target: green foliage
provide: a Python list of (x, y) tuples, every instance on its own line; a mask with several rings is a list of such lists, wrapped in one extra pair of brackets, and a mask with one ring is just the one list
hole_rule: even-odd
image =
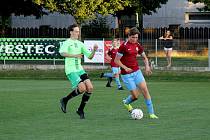
[(121, 10), (126, 6), (128, 6), (129, 2), (129, 0), (122, 1), (120, 0), (112, 0), (108, 1), (100, 0), (61, 0), (58, 1), (54, 0), (34, 0), (35, 3), (43, 7), (51, 12), (58, 12), (66, 14), (71, 14), (76, 19), (77, 23), (81, 23), (87, 19), (95, 18), (96, 13), (104, 15), (110, 14), (114, 14), (116, 11)]
[(39, 17), (44, 14), (46, 14), (46, 12), (44, 12), (42, 7), (39, 5), (35, 3), (30, 0), (7, 0), (2, 3), (1, 2), (0, 9), (0, 16), (4, 16), (5, 18), (5, 16), (9, 17), (12, 14), (19, 15), (23, 15), (28, 16), (33, 15), (37, 17)]
[[(169, 82), (174, 81), (178, 82), (179, 81), (189, 81), (194, 82), (199, 81), (206, 82), (210, 82), (210, 72), (196, 72), (178, 71), (154, 70), (152, 75), (151, 76), (147, 76), (145, 75), (146, 80), (151, 81), (167, 81)], [(65, 75), (64, 70), (58, 70), (60, 69), (56, 70), (1, 70), (0, 73), (0, 79), (34, 79), (38, 80), (42, 79), (49, 79), (54, 80), (52, 79), (63, 80), (67, 80)], [(90, 76), (91, 80), (106, 80), (106, 78), (99, 78), (101, 72), (110, 72), (109, 68), (108, 70), (91, 70), (87, 71), (88, 75)]]
[(7, 0), (3, 2), (2, 2), (0, 6), (0, 35), (3, 37), (5, 33), (5, 29), (10, 26), (9, 19), (11, 15), (12, 14), (17, 15), (21, 15), (28, 16), (33, 15), (37, 17), (37, 18), (42, 16), (44, 14), (48, 14), (42, 10), (44, 9), (39, 5), (35, 3), (34, 3), (30, 0)]
[(194, 3), (200, 3), (198, 2), (204, 3), (205, 6), (203, 8), (199, 8), (200, 11), (210, 11), (210, 1), (208, 0), (187, 0)]
[(4, 16), (8, 17), (12, 14), (19, 15), (24, 15), (26, 16), (33, 15), (37, 17), (41, 17), (43, 14), (47, 14), (47, 12), (57, 12), (65, 14), (71, 14), (76, 20), (79, 24), (83, 22), (87, 19), (93, 19), (97, 13), (102, 15), (113, 14), (117, 11), (119, 10), (123, 10), (124, 7), (129, 5), (130, 0), (112, 0), (108, 1), (100, 0), (15, 0), (8, 0), (6, 1), (0, 5), (0, 17)]
[(71, 14), (75, 18), (77, 23), (81, 23), (88, 19), (94, 19), (96, 15), (97, 14), (106, 15), (111, 14), (121, 16), (119, 15), (128, 14), (126, 15), (132, 14), (137, 12), (140, 13), (147, 14), (151, 14), (151, 12), (155, 12), (156, 8), (160, 8), (161, 4), (165, 4), (168, 0), (157, 0), (159, 1), (153, 0), (145, 0), (141, 1), (137, 0), (112, 0), (108, 1), (102, 0), (23, 0), (15, 0), (17, 1), (12, 0), (8, 0), (6, 1), (0, 5), (0, 16), (5, 16), (9, 17), (13, 12), (16, 15), (23, 15), (27, 16), (29, 15), (33, 15), (37, 17), (41, 17), (43, 14), (47, 14), (47, 12), (57, 12), (65, 14)]

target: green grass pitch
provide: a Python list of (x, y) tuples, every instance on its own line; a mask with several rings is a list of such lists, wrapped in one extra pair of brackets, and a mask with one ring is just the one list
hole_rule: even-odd
[(0, 139), (3, 140), (140, 140), (138, 139), (147, 140), (206, 140), (210, 139), (210, 108), (210, 86), (209, 82), (160, 82), (154, 81), (148, 82), (148, 86), (153, 99), (153, 102), (156, 113), (159, 117), (158, 121), (149, 119), (142, 95), (133, 105), (133, 107), (142, 109), (144, 113), (144, 118), (140, 120), (132, 120), (122, 104), (122, 99), (128, 95), (128, 90), (120, 91), (116, 90), (116, 87), (108, 88), (104, 87), (106, 81), (94, 81), (94, 92), (85, 109), (86, 115), (86, 119), (81, 121), (75, 112), (80, 102), (81, 96), (75, 98), (69, 102), (68, 107), (67, 114), (62, 113), (59, 107), (59, 99), (70, 91), (68, 80), (0, 80)]

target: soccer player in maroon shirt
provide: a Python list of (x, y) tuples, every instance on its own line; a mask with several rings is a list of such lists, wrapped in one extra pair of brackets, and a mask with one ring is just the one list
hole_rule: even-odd
[(140, 34), (139, 30), (135, 27), (134, 27), (129, 30), (128, 37), (128, 41), (124, 42), (120, 47), (116, 56), (114, 62), (121, 67), (121, 76), (124, 83), (128, 90), (130, 91), (131, 95), (128, 96), (123, 102), (125, 106), (129, 112), (132, 112), (133, 108), (130, 104), (136, 100), (138, 99), (139, 93), (140, 95), (139, 89), (142, 91), (150, 118), (155, 119), (159, 118), (155, 115), (153, 105), (149, 91), (146, 82), (142, 73), (139, 67), (137, 59), (137, 55), (141, 55), (143, 58), (145, 66), (145, 73), (149, 75), (153, 73), (152, 72), (149, 65), (148, 59), (145, 53), (144, 52), (144, 48), (138, 42), (138, 38)]
[(112, 73), (102, 73), (100, 77), (102, 78), (103, 77), (107, 77), (108, 79), (108, 83), (107, 81), (106, 87), (111, 87), (111, 81), (113, 81), (109, 79), (113, 77), (114, 78), (118, 88), (118, 90), (123, 90), (123, 86), (122, 88), (119, 77), (120, 73), (120, 68), (114, 61), (116, 55), (118, 51), (119, 45), (119, 41), (116, 37), (115, 39), (113, 39), (112, 43), (112, 47), (107, 51), (106, 52), (105, 56), (108, 61), (110, 61), (110, 65), (112, 70)]
[(118, 39), (114, 39), (113, 42), (112, 47), (110, 48), (106, 54), (106, 59), (107, 57), (109, 61), (110, 59), (110, 64), (112, 71), (112, 73), (116, 83), (119, 90), (123, 90), (123, 86), (122, 88), (119, 77), (120, 73), (120, 68), (114, 61), (115, 58), (118, 51), (118, 41), (119, 43)]

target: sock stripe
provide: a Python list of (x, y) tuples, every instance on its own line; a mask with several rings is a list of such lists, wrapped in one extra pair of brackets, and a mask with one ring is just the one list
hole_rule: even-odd
[(87, 96), (91, 96), (92, 93), (85, 92), (84, 94)]

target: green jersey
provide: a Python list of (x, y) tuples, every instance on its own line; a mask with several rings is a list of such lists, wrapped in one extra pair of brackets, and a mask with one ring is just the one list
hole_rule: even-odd
[[(61, 46), (60, 45), (59, 53), (64, 53), (76, 55), (74, 54), (83, 54), (87, 57), (89, 57), (91, 53), (85, 46), (84, 43), (78, 40), (67, 39), (67, 40), (63, 42)], [(67, 75), (73, 72), (78, 72), (83, 70), (83, 68), (81, 64), (81, 58), (72, 58), (66, 57), (65, 60), (65, 71), (66, 75)]]

